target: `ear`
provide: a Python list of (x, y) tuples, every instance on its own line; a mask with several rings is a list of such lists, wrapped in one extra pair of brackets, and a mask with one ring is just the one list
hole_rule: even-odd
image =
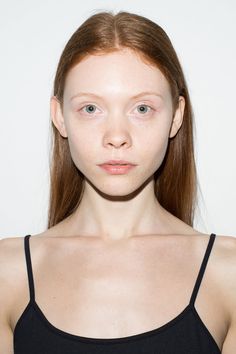
[(185, 104), (185, 100), (183, 96), (179, 96), (179, 99), (178, 106), (175, 112), (170, 130), (169, 137), (170, 138), (174, 137), (177, 133), (181, 126), (183, 121), (184, 112)]
[(55, 126), (63, 137), (68, 137), (65, 126), (64, 118), (62, 112), (60, 103), (58, 99), (54, 96), (52, 96), (50, 102), (50, 112), (51, 118)]

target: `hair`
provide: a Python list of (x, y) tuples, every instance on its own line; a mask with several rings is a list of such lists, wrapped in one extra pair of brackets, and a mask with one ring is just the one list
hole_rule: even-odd
[[(89, 55), (101, 55), (121, 50), (127, 48), (132, 50), (140, 56), (142, 60), (157, 67), (163, 73), (169, 84), (171, 91), (174, 113), (177, 107), (179, 96), (183, 96), (185, 100), (185, 108), (182, 126), (174, 137), (169, 139), (167, 150), (163, 162), (154, 175), (155, 185), (155, 195), (159, 203), (170, 213), (189, 225), (193, 226), (196, 196), (196, 171), (193, 141), (193, 114), (187, 86), (181, 66), (176, 53), (169, 38), (163, 29), (157, 24), (149, 19), (137, 14), (121, 11), (115, 14), (110, 11), (104, 11), (95, 14), (88, 18), (73, 34), (67, 43), (60, 57), (54, 81), (53, 95), (57, 97), (62, 108), (65, 82), (69, 70)], [(50, 169), (50, 194), (48, 214), (48, 228), (52, 227), (73, 213), (80, 203), (84, 189), (84, 176), (75, 165), (72, 159), (67, 138), (62, 137), (52, 121), (52, 139)]]

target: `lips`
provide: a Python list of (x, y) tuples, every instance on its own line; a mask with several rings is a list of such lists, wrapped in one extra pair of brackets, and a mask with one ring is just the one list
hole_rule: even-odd
[(125, 160), (111, 160), (107, 161), (101, 164), (99, 164), (100, 166), (103, 165), (134, 165), (135, 167), (135, 164)]
[(116, 161), (116, 164), (106, 163), (99, 165), (99, 167), (106, 171), (108, 173), (112, 175), (123, 175), (127, 173), (136, 166), (133, 164), (127, 163), (129, 164), (123, 164), (119, 163), (119, 165)]

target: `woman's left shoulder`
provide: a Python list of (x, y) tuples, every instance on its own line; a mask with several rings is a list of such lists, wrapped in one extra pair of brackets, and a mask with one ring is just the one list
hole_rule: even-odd
[(228, 331), (223, 347), (222, 353), (231, 353), (235, 352), (236, 325), (236, 237), (232, 236), (217, 235), (216, 240), (215, 238), (216, 243), (214, 247), (214, 254), (215, 258), (214, 267), (215, 281), (218, 285), (221, 294), (218, 293), (218, 296), (221, 296), (223, 305), (227, 311), (229, 320), (229, 326)]
[(216, 276), (217, 281), (221, 287), (224, 297), (225, 301), (227, 301), (229, 305), (231, 310), (235, 312), (235, 322), (236, 320), (236, 237), (232, 236), (216, 235), (215, 243), (214, 248), (214, 260), (215, 258), (214, 267), (215, 267), (214, 272)]
[(225, 280), (231, 277), (234, 277), (235, 281), (235, 286), (236, 284), (236, 237), (232, 236), (216, 235), (214, 249), (214, 257), (216, 258), (217, 262), (217, 272), (215, 272), (219, 275), (222, 274), (225, 278)]
[[(216, 234), (216, 235), (210, 257), (210, 262), (212, 266), (212, 273), (215, 277), (217, 282), (220, 286), (223, 292), (233, 296), (233, 299), (236, 306), (236, 237), (232, 236), (220, 235)], [(209, 240), (209, 235), (205, 234), (203, 238), (204, 242), (200, 245), (205, 248)]]
[(220, 256), (224, 259), (226, 256), (227, 264), (230, 260), (232, 261), (236, 264), (236, 236), (234, 237), (235, 236), (218, 235), (217, 233), (216, 238), (216, 252), (218, 252), (218, 256)]

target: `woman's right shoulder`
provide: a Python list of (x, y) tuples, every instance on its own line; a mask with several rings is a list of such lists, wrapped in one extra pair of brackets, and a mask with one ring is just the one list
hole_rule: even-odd
[(7, 237), (5, 238), (1, 238), (0, 241), (0, 271), (1, 275), (6, 273), (11, 266), (13, 266), (14, 267), (22, 255), (22, 252), (24, 252), (24, 237)]
[(6, 305), (5, 308), (13, 304), (17, 295), (17, 290), (21, 283), (25, 278), (25, 269), (24, 242), (24, 237), (21, 236), (17, 237), (8, 237), (0, 239), (0, 303)]
[[(2, 284), (6, 283), (6, 290), (13, 285), (15, 290), (17, 285), (21, 285), (22, 281), (25, 281), (27, 275), (26, 270), (26, 263), (24, 242), (25, 236), (19, 236), (14, 237), (8, 237), (0, 239), (0, 288), (2, 288)], [(38, 235), (33, 235), (35, 236), (30, 238), (30, 254), (33, 250), (34, 261), (40, 261), (43, 257), (45, 252), (44, 251), (45, 238)], [(2, 295), (1, 293), (0, 298), (1, 302)], [(34, 247), (34, 242), (35, 244), (36, 247)]]
[(2, 292), (8, 291), (9, 287), (16, 281), (17, 277), (17, 272), (20, 271), (21, 266), (24, 264), (22, 259), (24, 254), (24, 237), (8, 237), (0, 239), (0, 286), (1, 288), (0, 295), (2, 301)]
[(11, 327), (11, 312), (14, 307), (17, 295), (19, 297), (18, 289), (18, 285), (22, 278), (22, 262), (21, 258), (24, 253), (23, 246), (23, 237), (8, 237), (6, 238), (1, 238), (0, 241), (0, 308), (0, 334), (1, 332), (0, 351), (2, 353), (13, 353), (13, 335)]
[(19, 251), (21, 251), (22, 246), (24, 241), (24, 237), (20, 236), (18, 237), (11, 237), (1, 238), (0, 241), (0, 251), (1, 269), (3, 265), (4, 267), (5, 261), (10, 261), (14, 258)]
[[(11, 335), (10, 324), (10, 318), (11, 312), (16, 300), (18, 285), (22, 281), (22, 277), (24, 266), (24, 264), (22, 260), (24, 253), (23, 241), (24, 237), (9, 237), (5, 238), (1, 238), (0, 241), (0, 305), (0, 333), (4, 333), (5, 342), (2, 344), (4, 348), (7, 347), (7, 343), (10, 342)], [(2, 347), (0, 344), (0, 350)], [(7, 337), (9, 339), (7, 342)]]
[(23, 236), (17, 236), (13, 237), (10, 237), (0, 238), (0, 245), (1, 249), (3, 247), (11, 247), (17, 244), (18, 243), (23, 242), (24, 238)]

